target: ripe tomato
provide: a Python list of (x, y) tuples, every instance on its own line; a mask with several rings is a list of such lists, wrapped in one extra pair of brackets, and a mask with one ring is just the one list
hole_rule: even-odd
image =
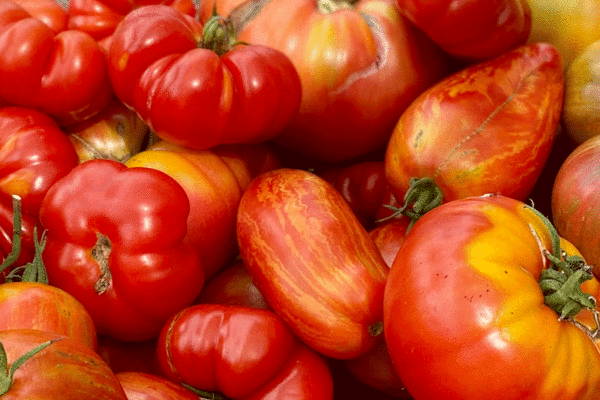
[[(7, 358), (0, 357), (0, 375), (7, 374), (9, 366), (15, 366), (16, 361), (28, 352), (43, 344), (48, 345), (29, 358), (15, 370), (12, 382), (0, 379), (0, 397), (4, 400), (22, 400), (26, 399), (47, 400), (128, 400), (117, 378), (104, 361), (91, 349), (80, 341), (53, 333), (27, 329), (15, 329), (0, 331), (0, 342), (4, 347)], [(7, 389), (6, 393), (1, 391)]]
[(578, 248), (588, 262), (594, 266), (594, 274), (600, 278), (600, 238), (598, 234), (600, 227), (600, 181), (598, 171), (600, 163), (600, 136), (595, 136), (584, 142), (574, 149), (562, 164), (556, 176), (552, 190), (552, 198), (551, 205), (553, 220), (560, 235), (568, 240)]
[(85, 32), (89, 34), (97, 41), (104, 51), (108, 52), (113, 34), (117, 26), (125, 17), (128, 13), (141, 6), (152, 4), (162, 4), (167, 5), (178, 11), (190, 16), (194, 17), (196, 13), (195, 1), (191, 0), (69, 0), (67, 8), (69, 29), (73, 29)]
[(33, 329), (45, 331), (67, 336), (80, 341), (96, 351), (97, 348), (97, 337), (94, 323), (90, 315), (83, 305), (71, 295), (63, 290), (46, 284), (34, 282), (12, 282), (0, 284), (0, 331), (11, 329)]
[(329, 357), (342, 359), (357, 357), (373, 346), (380, 331), (382, 297), (388, 268), (377, 248), (344, 199), (326, 180), (306, 171), (283, 168), (261, 174), (252, 181), (242, 196), (237, 215), (237, 235), (241, 256), (254, 282), (271, 307), (309, 347)]
[(174, 400), (200, 400), (199, 396), (192, 391), (180, 385), (161, 376), (153, 374), (141, 372), (128, 371), (117, 373), (116, 375), (126, 394), (129, 400), (163, 400), (167, 399)]
[(57, 0), (11, 0), (13, 1), (24, 9), (32, 16), (42, 21), (56, 33), (58, 33), (68, 29), (67, 21), (68, 16), (66, 11)]
[(397, 199), (402, 199), (410, 187), (412, 179), (431, 178), (440, 189), (445, 201), (489, 193), (498, 193), (521, 200), (526, 199), (541, 173), (554, 142), (560, 118), (564, 88), (563, 71), (558, 52), (551, 45), (540, 43), (520, 47), (488, 61), (467, 67), (443, 80), (426, 91), (402, 114), (389, 141), (385, 158), (386, 175), (392, 192)]
[(1, 102), (13, 105), (38, 109), (52, 116), (63, 126), (88, 118), (103, 109), (114, 95), (107, 72), (106, 60), (103, 52), (93, 38), (84, 32), (73, 30), (66, 30), (56, 33), (45, 23), (31, 15), (17, 3), (7, 0), (2, 0), (0, 4), (0, 94)]
[(532, 23), (530, 6), (528, 0), (494, 0), (480, 1), (458, 0), (396, 0), (402, 12), (406, 16), (444, 50), (453, 56), (472, 61), (478, 61), (496, 57), (507, 51), (524, 44), (528, 39)]
[[(497, 194), (451, 201), (433, 209), (418, 220), (409, 233), (390, 270), (384, 297), (384, 329), (389, 352), (397, 372), (410, 393), (416, 400), (492, 399), (596, 399), (600, 389), (600, 355), (594, 319), (590, 310), (573, 308), (571, 297), (595, 306), (589, 296), (598, 299), (598, 282), (592, 279), (592, 293), (576, 295), (581, 278), (593, 277), (585, 268), (567, 275), (566, 269), (556, 270), (550, 261), (551, 257), (561, 258), (558, 234), (550, 230), (537, 213), (520, 201)], [(543, 289), (538, 279), (548, 280), (548, 270), (553, 270), (559, 277), (574, 276), (573, 290), (564, 293), (562, 305), (555, 301), (554, 290)], [(567, 287), (560, 283), (561, 291)]]
[[(203, 22), (210, 16), (215, 6), (221, 15), (228, 15), (239, 29), (239, 40), (271, 47), (284, 52), (291, 60), (299, 74), (302, 85), (302, 100), (299, 112), (281, 135), (275, 138), (275, 142), (300, 153), (318, 159), (336, 162), (353, 158), (384, 147), (398, 118), (415, 97), (447, 73), (447, 56), (400, 13), (395, 0), (330, 1), (326, 0), (275, 0), (261, 3), (238, 0), (213, 0), (200, 2), (199, 16)], [(241, 9), (233, 11), (239, 4)]]

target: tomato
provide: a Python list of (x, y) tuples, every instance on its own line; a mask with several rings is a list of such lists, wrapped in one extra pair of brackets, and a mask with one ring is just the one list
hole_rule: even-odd
[(140, 372), (134, 372), (121, 372), (116, 375), (124, 390), (129, 400), (162, 400), (166, 399), (183, 400), (199, 400), (199, 396), (192, 391), (163, 377), (158, 375)]
[(174, 313), (193, 302), (201, 290), (204, 279), (203, 269), (192, 246), (182, 242), (186, 233), (189, 202), (184, 190), (174, 179), (159, 171), (148, 168), (129, 168), (115, 161), (105, 160), (91, 160), (77, 166), (67, 175), (53, 185), (44, 197), (40, 212), (41, 225), (47, 230), (47, 239), (43, 257), (50, 283), (70, 293), (88, 309), (100, 334), (107, 334), (119, 339), (134, 341), (150, 339), (157, 336), (165, 321)]
[[(217, 391), (228, 398), (251, 400), (278, 398), (318, 399), (331, 400), (333, 395), (332, 378), (326, 363), (318, 354), (298, 342), (284, 322), (271, 311), (234, 305), (210, 304), (199, 304), (187, 308), (172, 317), (165, 325), (158, 340), (157, 355), (161, 370), (168, 378), (192, 388), (204, 397), (209, 397), (209, 393)], [(194, 368), (200, 364), (204, 368)]]
[(62, 7), (60, 3), (55, 0), (12, 0), (27, 11), (32, 16), (42, 21), (56, 33), (58, 33), (68, 29), (67, 21), (68, 17), (66, 10)]
[(105, 57), (99, 46), (88, 34), (74, 30), (66, 30), (56, 33), (45, 23), (29, 14), (24, 8), (9, 0), (3, 0), (0, 5), (0, 97), (4, 103), (13, 105), (38, 109), (52, 116), (63, 126), (91, 117), (105, 107), (113, 96), (112, 88), (108, 77)]
[(63, 128), (64, 132), (68, 135), (78, 155), (80, 163), (92, 159), (110, 159), (125, 163), (132, 156), (140, 152), (144, 141), (147, 137), (148, 127), (133, 110), (129, 109), (115, 97), (101, 112), (86, 120)]
[[(238, 40), (269, 46), (284, 52), (291, 60), (299, 73), (302, 85), (302, 100), (299, 112), (283, 132), (274, 139), (279, 144), (310, 157), (335, 162), (351, 159), (384, 147), (399, 116), (415, 97), (447, 73), (447, 58), (443, 52), (401, 15), (395, 0), (328, 1), (324, 0), (276, 0), (257, 4), (240, 0), (213, 0), (200, 2), (200, 19), (205, 20), (211, 15), (214, 5), (221, 15), (228, 15), (239, 28)], [(245, 4), (239, 10), (233, 11), (239, 4)]]
[(551, 205), (553, 221), (560, 235), (574, 244), (578, 248), (589, 263), (595, 266), (594, 274), (600, 278), (600, 239), (598, 234), (600, 227), (600, 220), (598, 211), (600, 207), (600, 193), (598, 189), (600, 182), (597, 170), (600, 163), (600, 137), (594, 136), (578, 146), (571, 152), (561, 166), (555, 178), (552, 190)]
[(48, 400), (79, 400), (83, 399), (96, 400), (128, 400), (116, 376), (95, 352), (80, 341), (53, 333), (27, 329), (0, 330), (0, 341), (7, 355), (7, 359), (0, 358), (0, 377), (4, 378), (8, 371), (7, 364), (14, 368), (20, 357), (42, 345), (46, 346), (27, 359), (15, 370), (12, 382), (0, 379), (0, 396), (4, 400), (21, 400), (25, 399)]
[(393, 205), (397, 204), (394, 197), (390, 191), (385, 174), (385, 165), (383, 161), (364, 161), (344, 167), (336, 167), (325, 170), (320, 176), (335, 187), (348, 203), (363, 226), (367, 229), (373, 228), (377, 223), (377, 216), (381, 216), (386, 205)]
[(270, 309), (263, 296), (254, 283), (242, 260), (237, 260), (231, 264), (227, 266), (220, 271), (209, 280), (205, 284), (195, 303), (200, 304), (204, 303), (219, 304), (229, 304), (264, 309)]
[(497, 0), (479, 1), (457, 0), (396, 0), (403, 14), (407, 17), (445, 51), (456, 57), (474, 61), (484, 60), (496, 57), (507, 51), (524, 44), (528, 39), (531, 27), (531, 10), (528, 0)]
[(532, 10), (532, 21), (531, 32), (528, 40), (530, 43), (545, 42), (553, 44), (558, 50), (561, 55), (565, 67), (569, 67), (574, 58), (588, 46), (595, 41), (600, 40), (600, 0), (594, 0), (556, 1), (552, 0), (527, 0)]
[(160, 372), (156, 360), (156, 352), (157, 338), (141, 341), (135, 341), (135, 342), (119, 340), (106, 335), (98, 335), (98, 341), (97, 352), (101, 357), (109, 366), (113, 372), (117, 374), (123, 372), (136, 372), (154, 374)]
[(117, 95), (125, 104), (134, 109), (160, 138), (179, 145), (199, 149), (208, 149), (218, 144), (253, 143), (264, 141), (278, 135), (297, 111), (300, 103), (301, 89), (299, 77), (290, 60), (281, 52), (269, 47), (251, 44), (237, 44), (235, 37), (231, 37), (229, 23), (216, 16), (203, 28), (196, 20), (169, 7), (161, 5), (139, 7), (127, 15), (115, 30), (108, 56), (110, 77)]
[(382, 297), (388, 268), (377, 248), (344, 199), (327, 181), (309, 172), (283, 168), (261, 174), (252, 181), (242, 196), (237, 215), (237, 234), (241, 257), (254, 282), (270, 306), (309, 347), (329, 357), (342, 359), (355, 357), (367, 351), (375, 342), (381, 322)]
[(13, 282), (0, 284), (0, 331), (12, 329), (36, 329), (67, 336), (80, 341), (96, 351), (97, 345), (97, 339), (95, 326), (91, 317), (83, 305), (71, 295), (63, 290), (46, 284), (35, 282)]
[(520, 47), (491, 60), (468, 67), (446, 78), (423, 93), (400, 118), (389, 141), (385, 158), (386, 174), (392, 193), (400, 200), (410, 188), (412, 179), (431, 179), (441, 191), (445, 201), (489, 193), (498, 193), (524, 201), (531, 191), (545, 164), (555, 139), (560, 117), (564, 87), (562, 66), (558, 52), (552, 45), (539, 43)]
[(191, 0), (69, 0), (67, 8), (68, 18), (68, 25), (70, 29), (74, 29), (88, 33), (96, 40), (105, 51), (108, 51), (111, 42), (112, 36), (117, 26), (125, 17), (128, 13), (141, 6), (152, 4), (165, 4), (180, 12), (194, 17), (196, 13), (195, 1)]
[(593, 277), (586, 265), (569, 264), (570, 271), (551, 262), (562, 258), (558, 234), (540, 214), (520, 201), (502, 195), (487, 195), (452, 201), (441, 205), (421, 217), (412, 228), (391, 268), (384, 294), (384, 330), (389, 353), (396, 370), (409, 392), (416, 400), (457, 399), (595, 399), (600, 390), (600, 355), (592, 311), (572, 306), (581, 304), (591, 308), (597, 315), (598, 282), (593, 282), (594, 293), (577, 292), (582, 281)]
[(576, 56), (567, 69), (565, 75), (565, 93), (562, 117), (565, 132), (576, 146), (592, 137), (600, 134), (600, 97), (597, 93), (600, 89), (600, 73), (596, 66), (600, 58), (600, 39), (592, 43)]
[(20, 107), (0, 107), (0, 252), (3, 260), (11, 251), (13, 244), (13, 195), (18, 195), (21, 219), (21, 246), (17, 265), (22, 265), (33, 259), (34, 251), (33, 231), (38, 222), (38, 215), (41, 202), (49, 188), (77, 165), (77, 153), (56, 122), (48, 116), (36, 110)]
[(164, 141), (159, 141), (146, 150), (136, 155), (127, 161), (126, 165), (130, 167), (146, 167), (156, 169), (167, 174), (177, 181), (186, 191), (190, 204), (185, 242), (193, 246), (202, 262), (206, 277), (211, 277), (226, 264), (234, 259), (238, 254), (236, 236), (236, 212), (243, 192), (253, 177), (265, 171), (279, 167), (279, 160), (275, 153), (266, 144), (242, 145), (221, 145), (208, 150), (195, 150)]

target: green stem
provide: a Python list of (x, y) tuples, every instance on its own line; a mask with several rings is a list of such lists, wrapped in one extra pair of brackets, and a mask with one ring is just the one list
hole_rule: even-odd
[(411, 178), (410, 182), (410, 186), (404, 197), (404, 205), (398, 208), (387, 206), (395, 212), (390, 216), (377, 221), (380, 222), (402, 215), (409, 217), (411, 221), (407, 228), (407, 232), (411, 229), (415, 222), (422, 216), (434, 208), (438, 207), (443, 202), (443, 194), (432, 178), (426, 177), (424, 178)]
[(354, 7), (358, 0), (317, 0), (317, 8), (321, 13), (326, 14), (335, 12), (342, 9), (349, 9)]
[(0, 274), (6, 269), (16, 262), (21, 252), (22, 230), (21, 198), (17, 195), (12, 195), (13, 215), (13, 228), (12, 245), (11, 252), (7, 256), (0, 266)]
[(8, 358), (4, 347), (0, 341), (0, 397), (9, 391), (12, 385), (14, 378), (14, 374), (17, 369), (28, 360), (41, 351), (53, 343), (62, 339), (60, 338), (45, 342), (30, 350), (26, 353), (19, 357), (16, 361), (11, 364), (10, 369), (8, 366)]
[(201, 48), (212, 50), (220, 56), (224, 54), (238, 44), (233, 25), (230, 20), (214, 14), (206, 23), (203, 29), (202, 41)]
[(184, 383), (182, 383), (182, 385), (191, 391), (198, 395), (203, 399), (208, 400), (232, 400), (218, 392), (214, 392), (206, 391), (195, 388), (194, 387)]

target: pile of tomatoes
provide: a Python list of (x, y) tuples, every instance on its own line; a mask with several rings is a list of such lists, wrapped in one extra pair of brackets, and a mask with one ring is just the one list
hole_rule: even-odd
[(600, 127), (600, 1), (586, 0), (573, 5), (547, 0), (69, 0), (0, 0), (0, 399), (156, 399), (335, 400), (351, 396), (423, 400), (452, 399), (596, 399), (600, 393)]

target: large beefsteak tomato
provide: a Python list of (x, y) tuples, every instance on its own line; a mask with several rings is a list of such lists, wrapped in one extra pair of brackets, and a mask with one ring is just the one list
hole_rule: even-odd
[[(448, 202), (430, 211), (418, 220), (409, 233), (391, 267), (384, 298), (384, 320), (385, 336), (390, 356), (403, 383), (415, 400), (542, 399), (593, 400), (600, 394), (600, 359), (597, 317), (600, 311), (595, 307), (599, 285), (581, 258), (573, 260), (567, 265), (561, 250), (572, 251), (572, 247), (567, 248), (547, 219), (524, 203), (501, 195), (486, 195)], [(553, 263), (562, 259), (565, 265)]]

